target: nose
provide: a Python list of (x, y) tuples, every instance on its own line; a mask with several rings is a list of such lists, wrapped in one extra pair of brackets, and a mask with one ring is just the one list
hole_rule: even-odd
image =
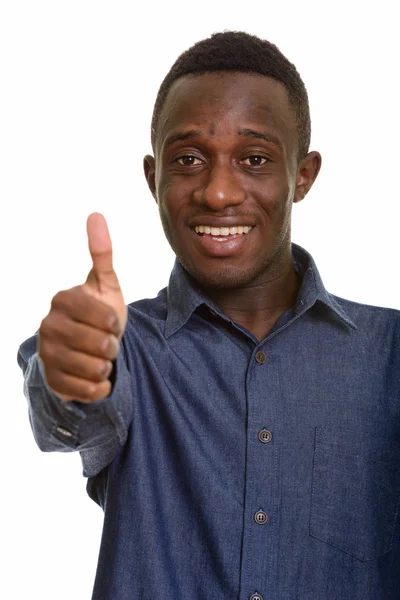
[(216, 211), (220, 211), (228, 207), (243, 203), (246, 197), (246, 193), (242, 186), (236, 177), (231, 166), (229, 165), (216, 164), (209, 169), (204, 175), (203, 185), (194, 192), (194, 200)]

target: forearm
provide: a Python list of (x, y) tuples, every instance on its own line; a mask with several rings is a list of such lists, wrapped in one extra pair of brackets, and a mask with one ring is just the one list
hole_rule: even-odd
[(43, 451), (81, 451), (83, 462), (85, 453), (93, 455), (92, 450), (104, 448), (103, 454), (112, 457), (126, 440), (127, 432), (132, 416), (132, 388), (130, 375), (125, 362), (122, 348), (114, 364), (113, 387), (111, 395), (105, 399), (86, 404), (75, 402), (66, 402), (57, 397), (48, 386), (45, 377), (42, 361), (36, 352), (28, 356), (35, 348), (35, 340), (31, 338), (21, 345), (18, 355), (18, 361), (24, 372), (24, 393), (28, 401), (30, 422), (37, 445)]

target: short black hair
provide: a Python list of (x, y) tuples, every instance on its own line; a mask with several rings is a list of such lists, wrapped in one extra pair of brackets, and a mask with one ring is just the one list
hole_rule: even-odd
[(197, 75), (219, 71), (231, 71), (252, 73), (271, 77), (281, 82), (286, 88), (289, 101), (296, 115), (299, 139), (298, 158), (302, 159), (309, 151), (311, 128), (309, 105), (307, 92), (304, 84), (296, 68), (282, 53), (274, 44), (245, 32), (231, 31), (217, 32), (206, 39), (199, 41), (179, 56), (162, 82), (158, 92), (153, 112), (151, 127), (151, 142), (154, 151), (156, 139), (159, 117), (171, 85), (179, 78), (190, 75)]

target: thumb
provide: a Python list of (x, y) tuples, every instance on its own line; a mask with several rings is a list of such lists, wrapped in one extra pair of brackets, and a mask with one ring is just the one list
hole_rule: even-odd
[(89, 249), (93, 263), (93, 267), (88, 276), (88, 283), (95, 280), (98, 285), (103, 283), (111, 287), (119, 286), (117, 277), (113, 269), (112, 254), (112, 244), (106, 220), (101, 213), (91, 213), (87, 220), (87, 232)]

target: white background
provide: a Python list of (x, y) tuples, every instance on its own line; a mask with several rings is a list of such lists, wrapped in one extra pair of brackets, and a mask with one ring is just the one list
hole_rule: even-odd
[(323, 163), (319, 178), (307, 198), (294, 207), (293, 240), (312, 252), (329, 292), (361, 302), (400, 308), (398, 273), (399, 140), (400, 126), (398, 2), (365, 2), (206, 1), (164, 2), (3, 0), (0, 6), (0, 87), (1, 315), (3, 326), (1, 356), (1, 551), (0, 597), (9, 600), (31, 598), (43, 600), (90, 599), (102, 527), (102, 510), (87, 497), (78, 454), (42, 454), (33, 442), (16, 354), (19, 344), (37, 330), (55, 292), (83, 282), (90, 266), (85, 226), (89, 212), (102, 211), (108, 220), (114, 246), (115, 265), (127, 302), (153, 296), (167, 284), (174, 257), (160, 227), (157, 209), (142, 175), (142, 157), (151, 151), (149, 130), (152, 110), (159, 84), (180, 52), (211, 33), (225, 29), (244, 30), (274, 42), (297, 67), (308, 88), (313, 126), (312, 148), (321, 151)]

